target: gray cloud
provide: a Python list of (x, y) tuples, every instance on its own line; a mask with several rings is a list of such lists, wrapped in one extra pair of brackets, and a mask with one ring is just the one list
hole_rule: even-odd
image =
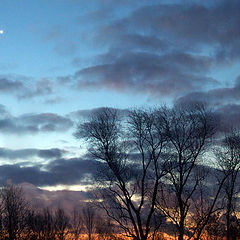
[(240, 77), (236, 78), (235, 83), (232, 87), (218, 88), (213, 89), (208, 91), (204, 91), (192, 92), (181, 97), (176, 100), (175, 103), (177, 105), (186, 105), (193, 104), (197, 102), (204, 102), (212, 110), (214, 114), (216, 119), (216, 123), (218, 130), (224, 132), (229, 130), (232, 128), (240, 128)]
[(188, 94), (177, 99), (176, 103), (185, 103), (193, 101), (203, 101), (208, 103), (209, 105), (214, 106), (218, 106), (226, 104), (233, 103), (240, 101), (240, 77), (238, 77), (235, 81), (235, 82), (234, 86), (230, 87), (220, 88), (216, 88), (208, 91), (204, 91), (192, 92)]
[(53, 149), (48, 149), (38, 150), (38, 156), (45, 159), (45, 158), (49, 159), (50, 158), (61, 158), (64, 153), (65, 155), (66, 151), (61, 149), (55, 148), (51, 148)]
[(43, 170), (40, 165), (29, 167), (23, 167), (18, 164), (8, 165), (4, 165), (0, 166), (0, 182), (4, 184), (7, 180), (11, 180), (13, 183), (17, 183), (27, 182), (33, 184), (37, 186), (50, 186), (60, 184), (72, 185), (73, 184), (85, 184), (86, 178), (94, 174), (99, 165), (99, 163), (93, 160), (77, 158), (68, 159), (61, 158), (56, 160), (52, 161), (45, 165)]
[(21, 115), (21, 116), (17, 118), (17, 122), (19, 122), (23, 129), (23, 130), (26, 129), (30, 131), (37, 132), (41, 131), (44, 132), (65, 131), (69, 129), (69, 128), (73, 126), (73, 122), (69, 119), (60, 115), (52, 113), (43, 113), (39, 114), (29, 114)]
[(3, 105), (0, 105), (0, 109), (3, 113), (5, 113), (0, 116), (0, 131), (3, 133), (20, 134), (24, 134), (44, 132), (61, 132), (69, 130), (73, 125), (73, 121), (66, 117), (61, 116), (57, 114), (51, 113), (40, 113), (36, 114), (32, 113), (21, 115), (17, 117), (13, 116), (7, 111)]
[(218, 127), (220, 131), (225, 132), (229, 131), (232, 129), (230, 128), (236, 129), (240, 129), (240, 104), (229, 104), (221, 106), (219, 108), (218, 107), (214, 113), (217, 119), (219, 119), (219, 125)]
[(117, 91), (124, 92), (132, 91), (154, 95), (170, 95), (186, 93), (197, 88), (201, 90), (203, 86), (216, 84), (216, 80), (206, 76), (202, 73), (209, 70), (211, 63), (211, 59), (207, 57), (195, 56), (183, 53), (174, 53), (161, 56), (153, 53), (141, 53), (127, 52), (116, 58), (110, 63), (108, 63), (97, 65), (83, 69), (77, 72), (74, 77), (78, 87), (80, 88), (105, 88)]
[(6, 78), (0, 78), (0, 91), (3, 92), (16, 91), (23, 88), (23, 83), (21, 81), (15, 80), (10, 80)]
[(51, 81), (48, 79), (42, 79), (38, 81), (35, 81), (34, 79), (22, 76), (10, 76), (4, 77), (0, 77), (0, 93), (9, 94), (9, 93), (13, 95), (19, 99), (27, 99), (35, 97), (52, 95), (54, 93), (53, 89), (53, 85)]
[(35, 148), (28, 149), (24, 149), (14, 150), (6, 148), (0, 148), (0, 158), (10, 159), (14, 160), (15, 159), (27, 159), (31, 158), (35, 156), (45, 159), (61, 158), (66, 152), (65, 150), (60, 149), (56, 148), (48, 149), (33, 149)]
[(199, 3), (197, 4), (192, 3), (188, 5), (186, 4), (160, 4), (152, 6), (145, 6), (137, 10), (130, 16), (117, 24), (124, 29), (129, 29), (136, 28), (153, 35), (166, 35), (176, 47), (180, 46), (180, 48), (184, 47), (188, 49), (189, 48), (197, 47), (199, 52), (199, 47), (207, 46), (215, 50), (216, 56), (230, 58), (235, 57), (239, 57), (240, 49), (238, 43), (240, 39), (239, 28), (238, 23), (240, 19), (240, 14), (238, 10), (240, 6), (239, 1), (234, 0), (216, 1), (214, 5), (208, 6), (204, 6)]
[[(95, 57), (87, 67), (82, 67), (75, 74), (58, 78), (73, 83), (81, 89), (97, 89), (102, 88), (122, 92), (134, 92), (156, 96), (179, 97), (195, 90), (201, 91), (218, 86), (218, 82), (209, 75), (211, 69), (230, 62), (240, 57), (239, 43), (240, 38), (238, 24), (240, 17), (239, 11), (240, 3), (234, 0), (228, 1), (218, 1), (213, 4), (206, 4), (187, 2), (176, 4), (161, 4), (143, 1), (137, 6), (130, 5), (127, 14), (120, 15), (115, 12), (115, 8), (111, 5), (112, 11), (109, 15), (109, 7), (104, 6), (82, 17), (85, 21), (89, 15), (94, 15), (91, 19), (91, 24), (95, 24), (96, 29), (88, 34), (87, 40), (91, 39), (94, 44), (102, 49), (103, 53)], [(101, 12), (102, 20), (98, 20)]]

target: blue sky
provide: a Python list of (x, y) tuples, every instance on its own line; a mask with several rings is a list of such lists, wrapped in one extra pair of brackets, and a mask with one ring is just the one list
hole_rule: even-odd
[[(38, 186), (62, 184), (70, 185), (81, 183), (89, 169), (87, 164), (92, 164), (91, 159), (81, 159), (80, 144), (72, 135), (77, 122), (84, 119), (93, 109), (105, 106), (123, 109), (135, 107), (154, 106), (166, 103), (170, 105), (195, 101), (205, 101), (217, 114), (222, 116), (223, 125), (230, 121), (237, 127), (240, 119), (240, 30), (239, 26), (240, 16), (240, 2), (235, 0), (197, 1), (187, 1), (101, 0), (0, 0), (0, 29), (4, 31), (0, 36), (0, 154), (1, 160), (0, 173), (1, 183), (10, 178), (17, 183), (28, 182)], [(64, 166), (68, 164), (69, 168), (79, 166), (85, 170), (73, 176), (72, 181), (66, 182), (59, 176), (64, 174)], [(36, 177), (27, 178), (24, 172), (33, 173)], [(39, 181), (43, 175), (47, 178), (45, 182)], [(49, 172), (46, 177), (44, 171)]]

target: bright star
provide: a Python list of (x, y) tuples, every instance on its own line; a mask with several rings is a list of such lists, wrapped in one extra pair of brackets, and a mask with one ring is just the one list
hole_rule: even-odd
[(3, 34), (5, 32), (2, 30), (0, 30), (0, 34)]

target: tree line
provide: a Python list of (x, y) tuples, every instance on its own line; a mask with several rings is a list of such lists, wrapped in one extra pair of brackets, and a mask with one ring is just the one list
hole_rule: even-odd
[[(202, 104), (193, 105), (129, 110), (123, 113), (115, 109), (109, 108), (103, 108), (93, 113), (86, 122), (79, 123), (75, 133), (75, 137), (84, 140), (92, 157), (98, 164), (97, 174), (94, 176), (95, 200), (92, 206), (88, 202), (79, 209), (75, 208), (72, 213), (65, 213), (63, 208), (58, 208), (53, 212), (48, 209), (38, 210), (30, 209), (24, 198), (21, 189), (13, 185), (7, 185), (1, 189), (1, 212), (0, 231), (2, 239), (36, 239), (81, 239), (80, 234), (84, 232), (89, 240), (98, 239), (112, 240), (127, 237), (134, 240), (158, 240), (164, 238), (163, 232), (182, 240), (186, 239), (190, 240), (227, 238), (227, 240), (240, 238), (239, 200), (238, 202), (239, 187), (238, 175), (240, 167), (240, 133), (235, 129), (230, 129), (224, 133), (219, 131), (218, 122), (214, 114)], [(100, 213), (95, 209), (101, 209)], [(105, 215), (101, 217), (103, 211)]]
[(75, 206), (72, 212), (65, 212), (64, 208), (60, 207), (60, 206), (55, 209), (44, 208), (42, 209), (33, 207), (25, 198), (23, 190), (20, 186), (8, 183), (0, 190), (1, 209), (0, 207), (0, 239), (9, 240), (73, 240), (86, 239), (91, 240), (95, 239), (96, 240), (122, 240), (113, 235), (115, 230), (110, 220), (102, 217), (90, 202), (84, 203), (80, 206)]

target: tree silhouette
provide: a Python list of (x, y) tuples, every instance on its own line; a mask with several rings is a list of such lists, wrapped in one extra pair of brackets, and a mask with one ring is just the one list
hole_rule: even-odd
[(184, 107), (182, 106), (177, 106), (171, 109), (166, 108), (162, 110), (163, 124), (167, 139), (166, 157), (167, 161), (165, 168), (167, 173), (164, 177), (161, 186), (158, 199), (159, 203), (158, 208), (176, 225), (178, 232), (178, 239), (183, 240), (186, 230), (188, 216), (191, 212), (191, 208), (192, 198), (197, 190), (202, 179), (203, 175), (200, 174), (198, 170), (198, 165), (201, 160), (201, 156), (207, 148), (208, 145), (214, 132), (213, 121), (211, 114), (205, 108), (203, 104), (196, 104), (196, 105)]
[(162, 171), (164, 162), (162, 150), (166, 142), (166, 138), (163, 127), (163, 119), (160, 112), (156, 109), (140, 110), (129, 111), (128, 116), (124, 117), (120, 116), (117, 110), (108, 108), (103, 108), (92, 115), (88, 122), (79, 125), (75, 135), (78, 138), (84, 138), (89, 143), (89, 150), (93, 157), (97, 159), (101, 164), (96, 179), (99, 186), (99, 198), (104, 200), (98, 204), (106, 211), (107, 215), (115, 221), (124, 231), (126, 235), (138, 240), (145, 240), (160, 227), (161, 220), (154, 217), (156, 213), (156, 198), (160, 180), (165, 173)]
[(217, 148), (216, 154), (218, 161), (219, 167), (221, 168), (226, 180), (224, 187), (225, 192), (226, 196), (226, 212), (225, 214), (226, 218), (227, 236), (227, 240), (231, 240), (231, 219), (234, 219), (235, 206), (237, 193), (236, 190), (236, 184), (237, 178), (240, 168), (240, 132), (232, 130), (229, 134), (226, 135), (223, 141), (221, 146)]
[(22, 188), (16, 185), (10, 184), (12, 183), (8, 183), (1, 189), (1, 193), (2, 213), (3, 225), (9, 240), (12, 240), (19, 239), (24, 232), (25, 228), (27, 227), (26, 223), (27, 223), (26, 219), (28, 214), (28, 205), (26, 200), (24, 197), (23, 193)]

